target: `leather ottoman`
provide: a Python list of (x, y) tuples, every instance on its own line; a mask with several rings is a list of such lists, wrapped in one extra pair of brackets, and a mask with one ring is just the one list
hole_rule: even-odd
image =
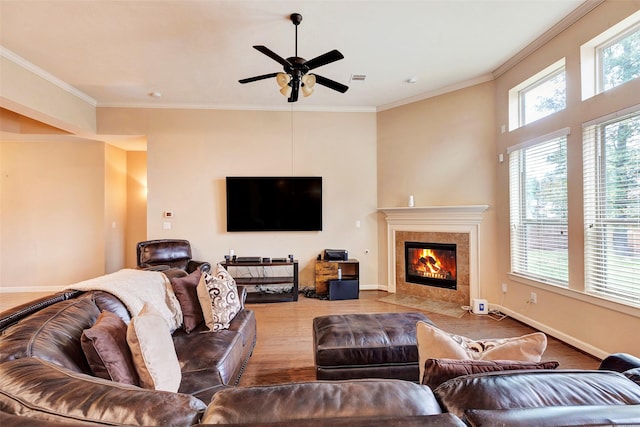
[(398, 379), (419, 382), (418, 353), (416, 339), (416, 321), (423, 321), (433, 324), (424, 314), (415, 312), (399, 313), (354, 314), (321, 316), (313, 319), (314, 354), (316, 369), (316, 379), (321, 380), (335, 380), (371, 378)]

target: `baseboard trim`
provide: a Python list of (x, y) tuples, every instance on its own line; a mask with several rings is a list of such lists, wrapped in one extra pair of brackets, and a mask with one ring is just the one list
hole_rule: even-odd
[(374, 284), (370, 284), (366, 285), (360, 284), (359, 289), (362, 290), (386, 290), (386, 287), (384, 287), (384, 288), (379, 285)]
[(494, 308), (514, 319), (515, 319), (554, 337), (578, 349), (599, 359), (603, 359), (609, 355), (610, 353), (589, 344), (574, 337), (549, 326), (507, 308), (491, 304), (491, 308)]

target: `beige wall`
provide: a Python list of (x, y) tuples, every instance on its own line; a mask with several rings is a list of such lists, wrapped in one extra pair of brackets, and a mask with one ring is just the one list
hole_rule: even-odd
[(61, 286), (105, 273), (105, 250), (106, 246), (104, 230), (105, 206), (105, 156), (103, 143), (80, 140), (54, 141), (12, 141), (2, 140), (0, 144), (1, 172), (0, 188), (2, 212), (0, 221), (2, 256), (0, 260), (0, 283), (3, 289), (14, 287), (34, 291), (59, 290)]
[(147, 218), (147, 164), (146, 166), (147, 153), (139, 151), (131, 151), (127, 153), (127, 196), (125, 252), (126, 252), (125, 267), (134, 269), (137, 265), (136, 250), (136, 243), (146, 240)]
[(105, 241), (105, 273), (112, 273), (125, 267), (125, 249), (127, 218), (127, 152), (110, 145), (104, 144), (105, 154), (105, 203), (104, 229)]
[[(379, 113), (377, 118), (378, 140), (378, 199), (380, 207), (392, 207), (407, 206), (409, 195), (413, 195), (417, 206), (466, 205), (489, 205), (483, 216), (480, 237), (480, 297), (488, 298), (496, 283), (496, 259), (495, 186), (497, 161), (495, 143), (494, 86), (492, 81)], [(379, 279), (382, 284), (387, 282), (387, 239), (384, 215), (379, 214), (379, 234), (380, 268)]]
[[(584, 282), (582, 195), (582, 152), (581, 127), (583, 123), (640, 102), (640, 80), (636, 80), (585, 101), (581, 101), (580, 84), (580, 45), (584, 43), (640, 8), (639, 1), (607, 1), (496, 80), (496, 130), (508, 123), (507, 93), (512, 87), (561, 58), (566, 56), (567, 84), (567, 109), (516, 130), (497, 135), (498, 152), (506, 154), (507, 147), (568, 126), (571, 132), (568, 138), (568, 153), (570, 290), (562, 290), (550, 285), (517, 281), (510, 275), (509, 236), (508, 162), (497, 166), (498, 267), (498, 282), (508, 284), (508, 290), (502, 302), (505, 311), (524, 321), (563, 339), (594, 354), (601, 356), (614, 351), (624, 351), (640, 355), (640, 341), (628, 337), (636, 336), (640, 326), (640, 310), (625, 308), (583, 294)], [(492, 301), (498, 301), (500, 290), (496, 286), (489, 295)], [(538, 304), (526, 303), (532, 291), (537, 293)]]
[[(325, 248), (343, 248), (360, 261), (361, 282), (364, 287), (376, 287), (378, 283), (376, 191), (376, 114), (370, 113), (284, 112), (98, 108), (99, 132), (109, 134), (143, 134), (147, 136), (148, 195), (147, 238), (184, 238), (191, 241), (195, 258), (218, 263), (232, 248), (238, 256), (260, 256), (285, 257), (291, 252), (300, 262), (300, 287), (313, 286), (315, 257)], [(226, 233), (225, 177), (239, 175), (314, 175), (323, 177), (323, 232), (246, 233)], [(170, 230), (163, 229), (163, 211), (174, 211)]]

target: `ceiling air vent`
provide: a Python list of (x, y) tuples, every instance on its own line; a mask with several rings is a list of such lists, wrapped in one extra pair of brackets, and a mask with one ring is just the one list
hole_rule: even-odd
[(362, 74), (352, 74), (350, 78), (350, 83), (357, 84), (357, 83), (362, 84), (363, 84), (366, 78), (366, 75)]

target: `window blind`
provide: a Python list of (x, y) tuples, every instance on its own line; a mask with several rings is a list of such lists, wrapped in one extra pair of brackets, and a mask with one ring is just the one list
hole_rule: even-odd
[(535, 280), (562, 286), (568, 286), (568, 243), (567, 220), (567, 159), (566, 140), (568, 129), (554, 135), (551, 139), (541, 140), (520, 144), (519, 148), (509, 152), (510, 183), (511, 267), (512, 272)]
[(600, 122), (593, 121), (584, 126), (583, 131), (585, 249), (585, 292), (633, 306), (640, 307), (640, 225), (640, 109), (623, 117), (605, 118)]

